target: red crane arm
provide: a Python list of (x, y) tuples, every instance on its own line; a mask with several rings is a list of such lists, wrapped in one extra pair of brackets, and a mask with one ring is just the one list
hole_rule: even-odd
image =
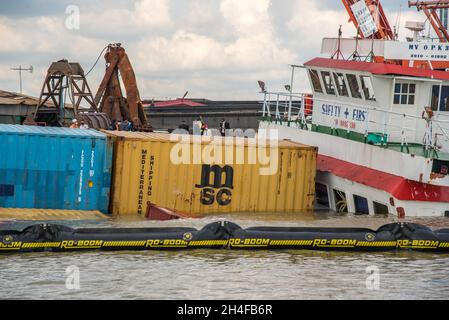
[(420, 10), (424, 8), (432, 9), (436, 9), (449, 8), (449, 1), (441, 0), (442, 1), (436, 0), (432, 0), (434, 1), (408, 1), (409, 8), (410, 7), (415, 6), (419, 10)]
[(434, 1), (409, 1), (408, 4), (409, 7), (416, 7), (418, 11), (423, 11), (441, 42), (449, 42), (449, 34), (438, 15), (436, 10), (449, 8), (449, 1), (439, 0), (441, 1), (432, 0)]
[[(371, 10), (371, 12), (375, 21), (377, 22), (377, 31), (373, 35), (375, 39), (379, 39), (394, 40), (395, 36), (391, 28), (380, 1), (376, 0), (341, 0), (346, 9), (348, 13), (350, 18), (349, 20), (352, 21), (356, 28), (359, 29), (359, 25), (352, 10), (351, 6), (360, 1), (365, 1), (366, 5), (370, 8), (376, 8)], [(366, 36), (361, 35), (363, 39)], [(373, 16), (378, 14), (378, 17)]]

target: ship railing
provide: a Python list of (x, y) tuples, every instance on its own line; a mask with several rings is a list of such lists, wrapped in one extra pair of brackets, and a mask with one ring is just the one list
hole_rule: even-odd
[[(410, 144), (422, 144), (426, 155), (431, 155), (431, 152), (443, 149), (447, 152), (449, 151), (449, 120), (435, 119), (426, 119), (425, 117), (401, 113), (391, 110), (380, 109), (372, 106), (362, 106), (345, 101), (344, 105), (355, 107), (366, 112), (366, 116), (364, 122), (363, 135), (365, 142), (372, 143), (378, 143), (382, 146), (386, 146), (390, 143), (399, 143), (402, 151), (410, 152), (409, 148)], [(313, 104), (314, 100), (311, 94), (280, 92), (264, 92), (264, 97), (262, 115), (264, 120), (278, 124), (310, 130), (311, 128), (313, 112), (313, 108), (306, 105)], [(423, 132), (422, 139), (417, 136), (418, 125), (421, 121), (421, 127)], [(332, 122), (331, 129), (334, 133), (337, 129), (343, 130), (346, 128), (337, 128)], [(415, 125), (411, 128), (406, 126), (410, 120), (414, 120)], [(377, 142), (372, 140), (370, 135), (377, 134), (379, 139)], [(335, 104), (335, 101), (319, 98), (320, 102), (327, 102)], [(390, 141), (393, 132), (395, 132), (395, 137), (400, 141)], [(348, 137), (352, 129), (346, 127)], [(394, 122), (391, 121), (394, 116), (396, 118)]]
[(306, 99), (311, 99), (307, 101), (313, 102), (313, 99), (310, 94), (282, 92), (264, 92), (264, 97), (262, 115), (263, 119), (281, 124), (286, 123), (289, 125), (293, 123), (303, 126), (307, 126), (307, 123), (311, 123), (312, 113), (312, 106), (308, 107), (306, 104)]
[[(449, 145), (449, 134), (447, 130), (447, 127), (446, 129), (441, 126), (441, 121), (437, 121), (439, 122), (435, 122), (435, 126), (438, 131), (435, 132), (435, 139), (434, 144), (437, 149), (443, 149), (443, 147)], [(446, 148), (445, 152), (449, 152), (449, 148)]]

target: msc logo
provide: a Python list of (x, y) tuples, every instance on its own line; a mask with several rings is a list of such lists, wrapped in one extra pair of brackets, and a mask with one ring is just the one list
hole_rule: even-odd
[(212, 205), (216, 200), (219, 205), (224, 206), (229, 205), (231, 202), (233, 185), (233, 168), (229, 166), (221, 167), (217, 165), (212, 166), (208, 165), (202, 165), (201, 182), (200, 184), (195, 184), (196, 188), (201, 188), (202, 190), (200, 196), (200, 202), (205, 205)]

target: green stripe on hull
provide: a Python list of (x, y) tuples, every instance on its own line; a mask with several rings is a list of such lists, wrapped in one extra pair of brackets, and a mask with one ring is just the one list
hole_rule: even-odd
[[(417, 155), (422, 157), (435, 159), (442, 160), (449, 160), (449, 154), (435, 150), (426, 150), (422, 144), (414, 143), (403, 144), (403, 145), (399, 142), (387, 142), (382, 144), (376, 144), (376, 146), (404, 153)], [(343, 129), (327, 127), (327, 126), (318, 125), (312, 124), (312, 131), (335, 136), (363, 143), (368, 143), (366, 138), (364, 134)]]

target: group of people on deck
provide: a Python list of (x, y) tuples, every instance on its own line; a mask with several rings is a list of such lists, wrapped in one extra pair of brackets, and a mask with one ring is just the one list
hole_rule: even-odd
[[(230, 123), (223, 118), (222, 119), (219, 125), (219, 130), (221, 135), (224, 136), (226, 135), (226, 130), (230, 130)], [(197, 122), (201, 132), (201, 135), (205, 135), (208, 129), (209, 129), (208, 124), (204, 121), (202, 117), (201, 116), (195, 121)], [(181, 124), (177, 128), (180, 129), (190, 132), (190, 128), (186, 121), (182, 120)], [(195, 127), (195, 123), (194, 121), (194, 125)]]
[[(135, 131), (135, 128), (133, 122), (129, 120), (120, 121), (112, 120), (111, 125), (108, 130), (127, 131)], [(89, 129), (89, 126), (83, 120), (79, 121), (77, 119), (73, 119), (71, 125), (68, 127), (74, 129), (76, 128), (81, 129)]]
[(130, 120), (119, 121), (113, 120), (111, 124), (110, 130), (115, 131), (135, 131), (135, 128), (133, 122)]
[[(112, 120), (109, 130), (118, 131), (135, 131), (135, 129), (132, 121), (127, 120), (121, 121)], [(229, 122), (222, 118), (219, 124), (219, 131), (222, 136), (226, 136), (226, 131), (230, 130), (230, 126)], [(77, 119), (73, 119), (70, 128), (89, 129), (89, 126), (82, 119), (79, 123)], [(200, 115), (196, 122), (199, 124), (200, 132), (201, 130), (201, 135), (205, 135), (209, 128), (207, 124)], [(190, 131), (190, 127), (184, 119), (178, 128), (184, 130), (188, 132)]]
[(89, 127), (82, 119), (79, 124), (77, 119), (73, 119), (71, 125), (68, 127), (71, 128), (88, 129), (89, 129)]

